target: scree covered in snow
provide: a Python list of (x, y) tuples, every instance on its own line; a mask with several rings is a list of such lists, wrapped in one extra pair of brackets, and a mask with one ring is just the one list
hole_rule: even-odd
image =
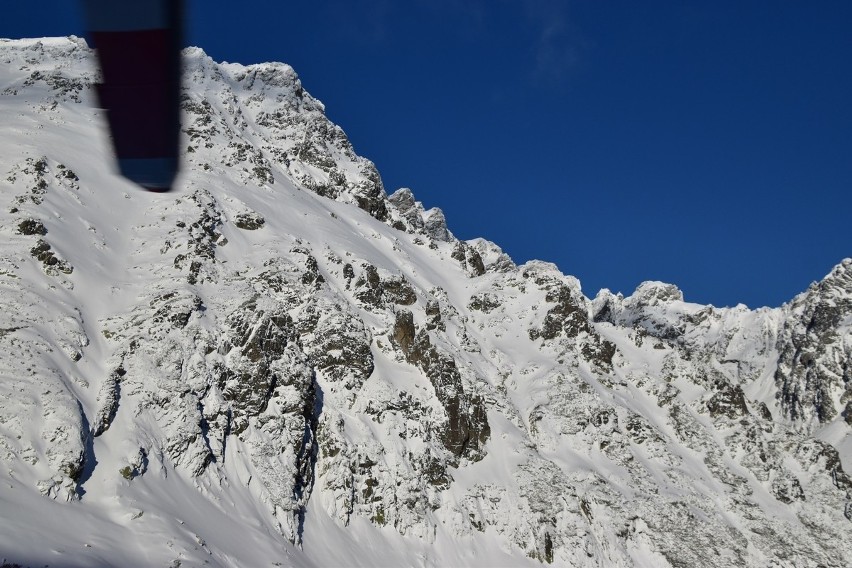
[(491, 241), (455, 239), (440, 209), (425, 210), (408, 188), (387, 195), (374, 164), (359, 156), (287, 64), (242, 65), (212, 62), (200, 49), (185, 50), (183, 169), (176, 194), (146, 194), (113, 173), (104, 117), (93, 96), (98, 72), (86, 43), (74, 37), (0, 42), (0, 565), (68, 567), (110, 566), (253, 567), (276, 566), (848, 566), (852, 553), (852, 350), (852, 260), (842, 260), (824, 279), (777, 309), (718, 308), (687, 303), (674, 285), (646, 281), (628, 298), (603, 290), (590, 300), (575, 279), (540, 261), (518, 266)]

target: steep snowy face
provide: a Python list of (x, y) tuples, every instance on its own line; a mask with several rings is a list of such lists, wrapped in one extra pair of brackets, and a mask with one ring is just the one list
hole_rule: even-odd
[(201, 565), (503, 565), (842, 566), (852, 554), (852, 483), (842, 467), (852, 459), (850, 361), (852, 345), (852, 261), (846, 260), (822, 281), (782, 308), (757, 310), (691, 305), (674, 285), (646, 282), (627, 298), (603, 291), (590, 301), (576, 280), (543, 261), (517, 266), (493, 242), (456, 240), (439, 208), (426, 211), (408, 188), (387, 196), (373, 163), (357, 155), (342, 130), (331, 123), (288, 65), (217, 64), (196, 48), (185, 51), (183, 190), (173, 195), (145, 194), (110, 172), (109, 148), (91, 88), (98, 75), (84, 41), (65, 39), (0, 41), (0, 175), (0, 395), (0, 558), (17, 563), (74, 565), (146, 563)]

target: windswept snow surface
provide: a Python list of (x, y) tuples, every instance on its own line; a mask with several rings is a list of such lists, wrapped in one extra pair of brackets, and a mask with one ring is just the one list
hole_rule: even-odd
[(584, 296), (577, 280), (540, 261), (517, 266), (492, 242), (456, 240), (439, 209), (425, 211), (409, 189), (387, 196), (373, 164), (356, 155), (341, 129), (330, 123), (289, 66), (217, 64), (196, 47), (185, 51), (184, 166), (175, 194), (148, 194), (114, 174), (103, 113), (93, 100), (97, 71), (86, 43), (74, 37), (0, 41), (0, 561), (25, 566), (539, 566), (844, 566), (852, 556), (852, 482), (845, 472), (852, 457), (852, 261), (846, 259), (821, 281), (783, 307), (755, 311), (688, 304), (673, 285), (648, 282), (627, 298), (602, 291), (592, 300)]

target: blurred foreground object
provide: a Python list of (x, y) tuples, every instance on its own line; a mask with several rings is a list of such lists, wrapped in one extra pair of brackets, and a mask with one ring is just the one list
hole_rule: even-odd
[(119, 170), (122, 175), (151, 191), (166, 192), (171, 189), (179, 167), (178, 147), (180, 130), (179, 99), (181, 76), (180, 54), (182, 38), (183, 0), (134, 0), (128, 3), (111, 0), (83, 0), (89, 35), (96, 49), (102, 73), (102, 83), (98, 85), (100, 104), (106, 110)]

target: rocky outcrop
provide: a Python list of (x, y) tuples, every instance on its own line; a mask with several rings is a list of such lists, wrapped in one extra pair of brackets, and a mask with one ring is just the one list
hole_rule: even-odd
[(471, 278), (485, 274), (485, 266), (479, 253), (467, 243), (462, 241), (457, 241), (454, 246), (451, 257), (459, 262), (464, 268)]
[(841, 415), (850, 423), (852, 411), (852, 345), (847, 340), (852, 331), (849, 315), (852, 311), (852, 260), (847, 259), (839, 265), (823, 280), (798, 297), (787, 306), (789, 315), (778, 340), (779, 362), (774, 378), (779, 387), (779, 397), (783, 411), (791, 419), (804, 422), (826, 423)]
[(354, 297), (367, 306), (374, 308), (384, 308), (387, 304), (407, 306), (417, 302), (417, 294), (409, 282), (402, 275), (389, 275), (381, 276), (375, 266), (366, 264), (362, 275), (357, 278), (354, 283)]
[(433, 208), (429, 210), (425, 210), (422, 204), (416, 201), (412, 192), (409, 188), (401, 188), (392, 194), (388, 199), (391, 213), (392, 225), (396, 228), (411, 233), (424, 235), (436, 241), (449, 242), (455, 239), (448, 229), (444, 213), (438, 208)]
[(447, 420), (446, 426), (442, 428), (441, 439), (448, 451), (457, 458), (465, 458), (476, 461), (484, 456), (483, 447), (491, 433), (482, 399), (475, 396), (472, 397), (465, 392), (455, 362), (432, 345), (428, 335), (424, 330), (418, 330), (414, 324), (412, 312), (401, 310), (397, 312), (391, 337), (408, 362), (420, 368), (429, 379), (446, 414)]
[(559, 338), (569, 346), (570, 351), (577, 353), (586, 361), (604, 372), (611, 371), (613, 358), (617, 350), (613, 343), (601, 337), (592, 325), (588, 313), (587, 300), (580, 293), (578, 288), (568, 285), (545, 273), (530, 271), (523, 274), (525, 278), (529, 278), (542, 290), (546, 292), (544, 300), (549, 307), (540, 326), (534, 327), (528, 330), (528, 337), (534, 341), (540, 338), (546, 342)]

